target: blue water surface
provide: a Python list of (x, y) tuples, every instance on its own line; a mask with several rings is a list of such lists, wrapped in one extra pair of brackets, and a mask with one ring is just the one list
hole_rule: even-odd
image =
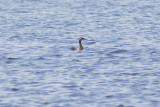
[[(160, 107), (160, 0), (7, 0), (1, 0), (0, 3), (0, 107)], [(85, 50), (79, 51), (80, 50), (72, 51), (69, 49), (73, 46), (78, 46), (78, 38), (83, 37), (89, 39), (86, 41), (82, 41)]]

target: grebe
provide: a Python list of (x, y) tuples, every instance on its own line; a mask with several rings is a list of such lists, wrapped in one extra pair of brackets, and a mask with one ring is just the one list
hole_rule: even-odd
[(81, 41), (84, 40), (88, 40), (82, 37), (80, 38), (79, 39), (79, 43), (80, 47), (79, 48), (73, 47), (72, 46), (71, 50), (83, 50), (83, 47)]

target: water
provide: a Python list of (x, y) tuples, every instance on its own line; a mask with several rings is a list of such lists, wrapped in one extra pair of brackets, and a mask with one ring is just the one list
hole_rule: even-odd
[[(119, 0), (90, 0), (92, 1), (84, 0), (21, 0), (11, 0), (9, 1), (0, 1), (0, 76), (0, 107), (85, 107), (160, 107), (160, 40), (159, 36), (160, 32), (160, 0)], [(88, 39), (87, 41), (83, 41), (84, 49), (83, 51), (72, 51), (69, 49), (73, 46), (78, 46), (78, 37), (84, 37)]]

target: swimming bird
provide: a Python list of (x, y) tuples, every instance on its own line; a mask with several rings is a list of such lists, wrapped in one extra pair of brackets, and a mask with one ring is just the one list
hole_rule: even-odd
[(83, 50), (83, 47), (81, 41), (84, 40), (88, 40), (86, 38), (80, 37), (79, 39), (79, 43), (80, 47), (79, 48), (73, 47), (72, 46), (71, 50)]

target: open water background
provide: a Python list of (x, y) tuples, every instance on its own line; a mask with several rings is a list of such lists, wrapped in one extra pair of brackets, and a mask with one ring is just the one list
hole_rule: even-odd
[[(0, 107), (160, 107), (160, 0), (1, 0), (0, 3)], [(69, 49), (73, 46), (78, 46), (78, 37), (84, 37), (88, 39), (87, 41), (83, 41), (84, 49), (83, 51), (72, 51)]]

